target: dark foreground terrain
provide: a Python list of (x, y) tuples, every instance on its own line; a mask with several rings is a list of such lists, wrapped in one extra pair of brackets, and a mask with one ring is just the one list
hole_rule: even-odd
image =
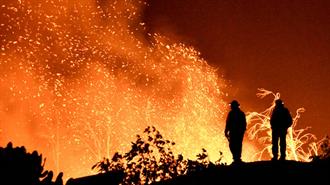
[[(192, 172), (188, 175), (182, 176), (169, 180), (156, 183), (154, 184), (161, 185), (202, 185), (225, 184), (279, 184), (329, 184), (330, 180), (330, 160), (321, 160), (308, 163), (292, 161), (278, 161), (274, 162), (270, 161), (263, 161), (247, 163), (243, 163), (238, 165), (220, 166), (216, 166), (200, 171)], [(120, 174), (100, 174), (98, 175), (72, 179), (67, 182), (67, 185), (84, 185), (91, 184), (89, 185), (114, 184), (118, 184), (120, 179)]]

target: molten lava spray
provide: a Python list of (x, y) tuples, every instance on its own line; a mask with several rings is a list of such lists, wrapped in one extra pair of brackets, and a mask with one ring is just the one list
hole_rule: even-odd
[[(64, 172), (66, 177), (75, 177), (89, 174), (92, 165), (105, 157), (110, 157), (116, 151), (127, 151), (136, 134), (140, 134), (147, 125), (154, 125), (167, 138), (176, 142), (176, 151), (181, 153), (186, 157), (193, 158), (204, 148), (208, 150), (211, 160), (218, 159), (220, 150), (224, 153), (225, 160), (231, 160), (227, 142), (223, 136), (224, 116), (227, 112), (227, 106), (221, 98), (222, 92), (220, 88), (223, 83), (218, 77), (216, 71), (205, 62), (194, 49), (155, 34), (145, 34), (144, 26), (139, 19), (139, 14), (145, 4), (144, 1), (123, 0), (121, 1), (89, 0), (1, 0), (0, 27), (0, 142), (2, 146), (11, 140), (16, 145), (25, 145), (29, 150), (36, 149), (47, 158), (46, 168)], [(250, 154), (254, 147), (245, 144), (245, 152)]]
[[(271, 91), (262, 88), (258, 88), (259, 92), (257, 94), (258, 97), (263, 98), (267, 96), (273, 96), (273, 100), (271, 104), (267, 109), (262, 112), (248, 112), (246, 117), (249, 125), (247, 132), (250, 140), (258, 140), (257, 144), (260, 149), (253, 158), (256, 158), (256, 160), (268, 159), (272, 157), (272, 132), (270, 122), (272, 112), (275, 107), (275, 101), (280, 98), (280, 92), (275, 93)], [(312, 160), (311, 156), (319, 156), (318, 151), (320, 148), (320, 146), (325, 139), (317, 140), (316, 136), (307, 130), (311, 127), (301, 128), (297, 128), (298, 122), (301, 115), (305, 110), (304, 108), (300, 108), (296, 110), (296, 114), (293, 118), (293, 122), (292, 127), (288, 128), (288, 132), (286, 142), (287, 142), (286, 159), (291, 160), (302, 161), (307, 162)], [(265, 159), (265, 154), (268, 155)]]

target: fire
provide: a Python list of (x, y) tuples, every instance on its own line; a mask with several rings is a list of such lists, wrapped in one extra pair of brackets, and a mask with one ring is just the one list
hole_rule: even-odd
[[(249, 112), (247, 115), (247, 121), (249, 125), (248, 134), (250, 140), (258, 138), (259, 143), (261, 148), (260, 152), (257, 152), (255, 156), (256, 160), (260, 160), (265, 158), (265, 154), (269, 159), (269, 156), (272, 156), (271, 147), (272, 147), (271, 140), (270, 116), (275, 106), (275, 100), (280, 99), (280, 93), (275, 93), (271, 91), (267, 90), (261, 88), (257, 94), (258, 97), (263, 98), (269, 95), (273, 95), (274, 99), (270, 107), (264, 111), (260, 113), (256, 112)], [(317, 142), (316, 136), (306, 131), (310, 128), (296, 129), (300, 115), (300, 114), (306, 110), (304, 108), (300, 108), (296, 110), (296, 114), (293, 120), (293, 125), (288, 129), (287, 140), (287, 160), (306, 161), (304, 162), (311, 161), (311, 156), (318, 155), (318, 146), (323, 140)]]
[[(135, 135), (142, 132), (145, 127), (153, 124), (167, 138), (177, 142), (175, 150), (192, 159), (204, 148), (208, 151), (211, 161), (217, 161), (220, 151), (224, 152), (224, 162), (231, 162), (231, 157), (227, 142), (223, 135), (225, 114), (228, 108), (222, 97), (225, 84), (218, 76), (216, 70), (207, 64), (195, 49), (156, 34), (145, 34), (144, 25), (139, 19), (139, 14), (145, 4), (145, 1), (99, 1), (85, 0), (81, 1), (59, 0), (55, 1), (23, 0), (4, 0), (1, 5), (0, 43), (1, 47), (0, 66), (0, 144), (4, 145), (9, 141), (13, 141), (15, 145), (24, 145), (31, 149), (36, 149), (47, 158), (47, 166), (57, 172), (64, 171), (66, 177), (74, 177), (88, 175), (93, 164), (105, 157), (110, 158), (115, 151), (126, 152)], [(304, 109), (297, 110), (293, 126), (288, 131), (288, 159), (308, 161), (311, 154), (317, 152), (317, 145), (315, 136), (309, 133), (305, 133), (306, 129), (295, 129), (299, 118)], [(250, 127), (248, 134), (252, 140), (258, 136), (263, 148), (256, 156), (260, 161), (266, 152), (270, 153), (270, 131), (269, 118), (273, 105), (261, 113), (251, 112), (246, 115)], [(251, 161), (256, 150), (254, 145), (256, 142), (245, 140), (243, 151), (243, 160)], [(273, 95), (275, 100), (281, 94), (261, 89), (259, 96)], [(309, 144), (306, 149), (302, 146)]]
[[(223, 133), (224, 118), (227, 108), (222, 98), (224, 83), (218, 76), (216, 70), (208, 65), (196, 50), (183, 44), (174, 42), (156, 34), (145, 34), (144, 25), (139, 19), (139, 14), (145, 5), (145, 1), (104, 1), (82, 0), (77, 1), (65, 0), (42, 1), (38, 0), (4, 0), (1, 5), (0, 43), (1, 47), (0, 65), (0, 142), (3, 146), (9, 141), (13, 141), (15, 145), (24, 145), (31, 149), (36, 149), (47, 158), (46, 167), (59, 171), (64, 171), (66, 177), (74, 177), (88, 175), (93, 164), (105, 157), (110, 157), (115, 151), (126, 151), (137, 133), (141, 133), (146, 126), (153, 125), (167, 137), (177, 143), (176, 151), (181, 152), (186, 157), (193, 158), (204, 148), (208, 150), (211, 160), (215, 161), (219, 156), (219, 151), (223, 151), (226, 162), (232, 159)], [(249, 160), (249, 154), (254, 152), (252, 144), (246, 143), (244, 157)]]

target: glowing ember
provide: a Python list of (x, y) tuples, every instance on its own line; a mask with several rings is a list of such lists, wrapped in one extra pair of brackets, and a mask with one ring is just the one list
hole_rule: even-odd
[[(207, 149), (212, 160), (217, 160), (220, 150), (224, 153), (225, 159), (230, 162), (231, 158), (223, 132), (223, 114), (228, 111), (221, 97), (220, 84), (224, 84), (217, 77), (216, 71), (205, 62), (194, 49), (181, 44), (177, 44), (157, 35), (145, 36), (143, 24), (139, 20), (139, 12), (146, 3), (142, 1), (103, 1), (81, 0), (77, 1), (65, 0), (4, 0), (1, 5), (0, 44), (1, 48), (0, 63), (0, 141), (3, 146), (9, 141), (13, 141), (15, 145), (24, 145), (31, 149), (36, 149), (47, 157), (48, 168), (64, 171), (66, 178), (90, 174), (91, 166), (104, 157), (109, 157), (116, 151), (126, 151), (135, 135), (141, 132), (148, 125), (153, 125), (162, 132), (164, 136), (177, 143), (177, 151), (181, 151), (185, 157), (195, 158), (203, 146)], [(245, 153), (252, 153), (252, 146), (245, 144)]]

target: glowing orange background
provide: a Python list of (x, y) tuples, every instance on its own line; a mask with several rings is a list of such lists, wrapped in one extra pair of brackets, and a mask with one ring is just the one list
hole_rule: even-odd
[(330, 51), (330, 1), (324, 0), (294, 0), (290, 1), (282, 0), (248, 0), (235, 0), (231, 1), (221, 0), (214, 1), (194, 0), (163, 0), (150, 1), (150, 5), (146, 10), (145, 18), (150, 30), (161, 32), (170, 37), (177, 38), (196, 47), (209, 64), (218, 68), (229, 82), (228, 97), (224, 100), (229, 101), (234, 98), (240, 99), (243, 110), (248, 111), (260, 111), (269, 105), (267, 101), (260, 101), (255, 95), (256, 89), (261, 87), (281, 93), (287, 107), (293, 112), (300, 107), (305, 107), (307, 111), (301, 115), (300, 127), (312, 126), (311, 131), (320, 138), (330, 133), (329, 115), (330, 95), (330, 74)]
[[(167, 138), (177, 143), (175, 151), (193, 159), (204, 148), (208, 150), (210, 159), (215, 162), (219, 157), (219, 151), (224, 152), (224, 160), (230, 162), (231, 156), (223, 133), (225, 114), (228, 110), (227, 104), (223, 99), (227, 84), (207, 62), (200, 57), (200, 53), (193, 48), (183, 44), (178, 40), (147, 32), (140, 15), (145, 5), (144, 1), (105, 1), (83, 0), (76, 1), (66, 0), (50, 1), (30, 0), (2, 1), (0, 20), (1, 45), (0, 66), (0, 142), (2, 146), (11, 141), (16, 145), (25, 145), (29, 151), (38, 150), (47, 159), (46, 168), (64, 172), (66, 178), (88, 175), (92, 165), (105, 157), (110, 158), (115, 151), (123, 152), (127, 151), (136, 134), (140, 134), (146, 126), (153, 125)], [(245, 142), (243, 156), (245, 160), (251, 160), (251, 156), (255, 153), (253, 143)]]
[[(325, 129), (319, 126), (325, 124), (326, 114), (312, 112), (326, 103), (328, 75), (329, 64), (325, 61), (329, 54), (322, 48), (327, 48), (329, 42), (325, 42), (328, 35), (327, 27), (322, 24), (328, 15), (324, 13), (327, 6), (315, 4), (315, 8), (295, 2), (290, 4), (246, 4), (241, 2), (229, 3), (215, 1), (210, 4), (200, 1), (150, 1), (150, 6), (145, 7), (144, 1), (105, 1), (83, 0), (77, 1), (5, 0), (1, 6), (0, 25), (1, 48), (0, 63), (0, 140), (1, 146), (12, 140), (15, 145), (26, 145), (29, 150), (36, 149), (46, 156), (48, 168), (66, 172), (66, 178), (87, 175), (91, 166), (103, 157), (110, 157), (113, 152), (118, 150), (125, 151), (136, 134), (140, 133), (148, 125), (154, 125), (169, 139), (174, 140), (177, 144), (177, 151), (182, 152), (184, 156), (192, 158), (204, 147), (209, 151), (211, 160), (217, 160), (219, 150), (224, 152), (226, 162), (232, 159), (223, 132), (225, 114), (228, 112), (227, 102), (234, 98), (241, 102), (244, 111), (264, 110), (269, 104), (265, 104), (255, 97), (257, 87), (263, 87), (280, 92), (291, 111), (303, 105), (307, 108), (305, 125), (313, 125), (317, 134), (322, 135), (329, 132), (329, 126)], [(246, 141), (244, 145), (243, 160), (251, 160), (251, 156), (256, 152), (253, 142)], [(310, 35), (314, 28), (319, 30), (318, 38)], [(298, 13), (302, 8), (307, 8), (307, 15)], [(306, 18), (314, 15), (315, 23)], [(197, 46), (201, 53), (189, 46)], [(303, 32), (292, 32), (294, 28)], [(304, 29), (299, 29), (304, 25), (309, 25)], [(297, 8), (296, 14), (290, 15)], [(184, 45), (181, 41), (189, 43)]]

